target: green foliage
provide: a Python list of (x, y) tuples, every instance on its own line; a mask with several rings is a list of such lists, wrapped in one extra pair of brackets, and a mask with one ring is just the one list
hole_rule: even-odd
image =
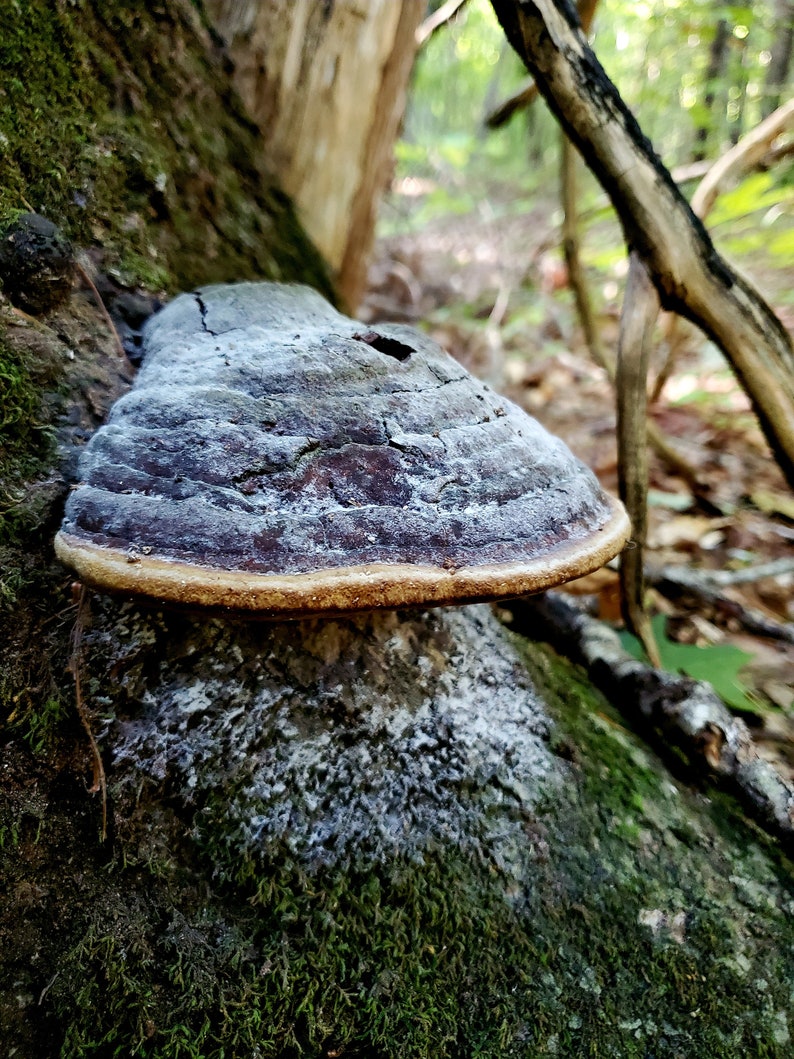
[[(732, 708), (744, 711), (759, 712), (759, 702), (751, 694), (739, 676), (740, 671), (752, 660), (752, 655), (730, 644), (720, 644), (705, 646), (678, 643), (668, 638), (666, 630), (666, 619), (664, 615), (656, 615), (652, 620), (652, 631), (659, 650), (663, 668), (669, 672), (686, 675), (694, 679), (708, 682), (719, 696)], [(640, 642), (629, 633), (621, 633), (621, 640), (625, 648), (637, 659), (646, 660)]]
[[(694, 134), (700, 127), (706, 130), (707, 156), (718, 157), (733, 139), (759, 122), (764, 99), (767, 53), (779, 28), (775, 25), (774, 5), (717, 4), (709, 0), (648, 0), (628, 6), (620, 0), (601, 0), (596, 18), (594, 47), (600, 59), (668, 165), (686, 162), (694, 148)], [(724, 64), (713, 84), (707, 78), (710, 51), (720, 19), (727, 21), (728, 33)], [(706, 96), (710, 93), (715, 97), (709, 104)]]
[(792, 171), (782, 171), (750, 173), (734, 188), (728, 190), (719, 196), (707, 221), (719, 247), (729, 254), (739, 256), (763, 253), (771, 263), (782, 269), (788, 269), (794, 257), (794, 184), (791, 180)]
[[(557, 141), (554, 121), (542, 108), (531, 111), (529, 136), (526, 121), (513, 121), (499, 131), (486, 132), (482, 124), (489, 110), (516, 89), (527, 77), (524, 69), (506, 41), (488, 0), (470, 0), (453, 22), (431, 38), (418, 57), (404, 125), (403, 137), (396, 150), (398, 179), (409, 177), (430, 181), (436, 186), (424, 199), (418, 212), (411, 211), (410, 224), (419, 227), (434, 217), (450, 212), (473, 211), (486, 193), (499, 196), (499, 189), (508, 186), (535, 187), (542, 160), (553, 161), (557, 154)], [(395, 224), (386, 217), (384, 223), (387, 230)]]
[[(386, 214), (383, 227), (387, 233), (409, 224), (418, 228), (439, 214), (478, 210), (487, 196), (490, 208), (522, 209), (518, 201), (534, 190), (536, 201), (557, 183), (559, 137), (555, 123), (541, 99), (496, 133), (481, 130), (481, 117), (514, 92), (525, 76), (512, 53), (504, 51), (503, 36), (485, 0), (472, 0), (454, 22), (433, 37), (419, 56), (402, 142), (398, 148), (398, 176), (429, 180), (434, 185), (417, 207), (398, 216)], [(766, 80), (769, 49), (779, 30), (772, 5), (719, 4), (709, 0), (648, 0), (627, 6), (622, 0), (602, 0), (596, 13), (593, 38), (595, 52), (669, 169), (689, 162), (699, 152), (715, 161), (737, 138), (761, 120), (767, 92)], [(755, 174), (720, 198), (708, 225), (716, 230), (719, 246), (730, 256), (763, 257), (781, 270), (789, 266), (794, 248), (791, 167), (778, 166), (773, 173)], [(582, 255), (589, 267), (613, 280), (626, 250), (610, 209), (590, 178), (582, 175), (579, 208), (586, 231)], [(713, 83), (707, 77), (711, 51), (720, 20), (726, 20), (728, 32), (723, 65)]]

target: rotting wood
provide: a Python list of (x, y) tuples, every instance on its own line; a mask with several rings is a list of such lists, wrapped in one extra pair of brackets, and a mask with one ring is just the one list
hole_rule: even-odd
[(262, 132), (262, 148), (284, 189), (294, 201), (304, 227), (330, 266), (343, 304), (354, 311), (364, 290), (367, 258), (373, 238), (377, 200), (390, 178), (393, 145), (404, 110), (409, 77), (416, 51), (415, 32), (427, 7), (423, 0), (373, 0), (365, 5), (356, 0), (338, 0), (333, 4), (313, 3), (309, 0), (263, 4), (255, 0), (208, 0), (207, 7), (214, 26), (224, 41), (234, 65), (233, 83)]

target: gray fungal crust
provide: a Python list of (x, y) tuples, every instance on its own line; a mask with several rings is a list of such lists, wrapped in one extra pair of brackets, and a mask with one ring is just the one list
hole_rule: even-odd
[[(475, 853), (513, 879), (522, 877), (532, 856), (526, 833), (544, 799), (555, 796), (571, 776), (549, 748), (550, 723), (510, 638), (486, 606), (417, 612), (381, 611), (340, 619), (281, 623), (202, 621), (110, 604), (100, 605), (96, 622), (116, 656), (127, 705), (114, 728), (113, 755), (115, 781), (140, 791), (142, 782), (167, 791), (193, 811), (195, 831), (221, 833), (236, 856), (258, 860), (285, 847), (309, 868), (341, 861), (378, 861), (396, 855), (420, 858), (430, 848), (444, 842)], [(156, 642), (158, 664), (140, 667), (140, 643)]]
[(598, 567), (621, 547), (628, 529), (623, 511), (601, 491), (594, 476), (558, 441), (515, 406), (472, 377), (427, 337), (403, 325), (379, 326), (375, 332), (340, 314), (308, 287), (245, 283), (211, 287), (179, 297), (151, 321), (144, 336), (145, 361), (132, 391), (115, 404), (107, 424), (92, 438), (80, 466), (82, 482), (69, 499), (57, 551), (91, 583), (186, 601), (301, 613), (304, 593), (309, 611), (363, 609), (372, 606), (496, 597), (540, 588)]

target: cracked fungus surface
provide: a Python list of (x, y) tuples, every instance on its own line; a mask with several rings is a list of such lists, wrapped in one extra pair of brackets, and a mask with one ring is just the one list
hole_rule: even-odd
[[(190, 806), (197, 836), (218, 835), (233, 857), (265, 857), (285, 846), (307, 866), (401, 854), (411, 856), (447, 842), (478, 854), (512, 878), (522, 876), (531, 852), (526, 836), (539, 802), (565, 778), (565, 767), (548, 749), (549, 722), (508, 636), (485, 605), (423, 613), (385, 612), (336, 621), (308, 621), (274, 626), (266, 623), (196, 622), (175, 614), (155, 616), (125, 605), (120, 612), (105, 602), (102, 636), (117, 654), (113, 665), (132, 705), (114, 733), (114, 772), (122, 780), (139, 786), (142, 777)], [(154, 644), (155, 672), (139, 665), (142, 642)]]
[(107, 424), (93, 437), (81, 462), (82, 485), (69, 498), (63, 530), (94, 545), (242, 572), (290, 574), (376, 563), (405, 563), (452, 568), (530, 560), (555, 547), (589, 539), (608, 523), (614, 511), (592, 474), (534, 420), (466, 372), (427, 337), (405, 326), (383, 326), (376, 333), (339, 314), (311, 289), (270, 284), (234, 284), (180, 296), (150, 322), (145, 338), (145, 360), (134, 389), (115, 404)]

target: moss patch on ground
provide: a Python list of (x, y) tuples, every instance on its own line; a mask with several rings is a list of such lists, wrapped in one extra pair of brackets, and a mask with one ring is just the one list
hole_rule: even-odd
[(23, 209), (33, 208), (64, 228), (78, 245), (101, 247), (105, 262), (125, 282), (168, 291), (209, 282), (261, 277), (305, 281), (330, 295), (326, 268), (300, 228), (290, 204), (263, 167), (261, 138), (232, 92), (209, 33), (202, 25), (198, 6), (186, 1), (117, 4), (102, 0), (57, 4), (44, 0), (12, 0), (0, 10), (0, 65), (5, 73), (0, 92), (0, 221)]

